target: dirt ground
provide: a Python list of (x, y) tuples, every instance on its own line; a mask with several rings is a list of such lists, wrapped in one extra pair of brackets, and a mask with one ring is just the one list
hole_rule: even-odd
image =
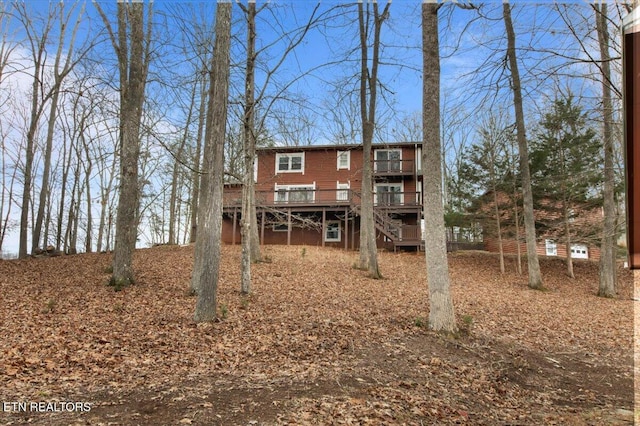
[(528, 290), (526, 277), (515, 274), (515, 259), (507, 259), (507, 273), (500, 275), (497, 256), (480, 252), (461, 252), (450, 255), (451, 285), (460, 332), (453, 337), (427, 331), (428, 295), (423, 254), (380, 253), (382, 280), (372, 280), (353, 267), (358, 253), (312, 247), (263, 247), (266, 262), (254, 265), (252, 295), (239, 294), (239, 247), (225, 247), (218, 293), (220, 322), (196, 325), (192, 319), (196, 299), (188, 294), (194, 247), (158, 247), (135, 252), (136, 284), (117, 293), (108, 286), (110, 254), (92, 254), (0, 262), (0, 379), (0, 425), (192, 425), (376, 424), (438, 425), (447, 424), (494, 425), (627, 425), (634, 421), (633, 340), (634, 326), (633, 275), (620, 268), (617, 299), (597, 298), (598, 264), (577, 260), (574, 280), (567, 277), (559, 259), (541, 259), (546, 291)]

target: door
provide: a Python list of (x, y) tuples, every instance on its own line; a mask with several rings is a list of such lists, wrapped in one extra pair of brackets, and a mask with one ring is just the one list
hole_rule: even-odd
[(376, 187), (375, 199), (376, 205), (381, 206), (391, 206), (402, 205), (403, 203), (402, 197), (403, 197), (401, 184), (377, 184)]

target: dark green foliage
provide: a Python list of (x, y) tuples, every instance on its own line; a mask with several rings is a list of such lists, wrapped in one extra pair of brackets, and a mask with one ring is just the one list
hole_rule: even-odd
[(589, 210), (602, 205), (601, 188), (603, 177), (603, 162), (601, 142), (596, 138), (596, 132), (589, 126), (587, 118), (580, 105), (576, 104), (573, 97), (569, 96), (555, 100), (541, 120), (539, 129), (531, 145), (530, 159), (535, 210), (544, 212), (539, 218), (538, 228), (543, 232), (552, 232), (557, 235), (563, 235), (562, 225), (567, 217), (571, 223), (580, 215)]
[[(513, 218), (513, 210), (518, 203), (520, 191), (520, 177), (514, 138), (514, 127), (506, 123), (507, 120), (503, 117), (492, 115), (480, 124), (477, 133), (478, 141), (468, 148), (463, 155), (463, 162), (460, 168), (460, 176), (466, 183), (466, 195), (468, 202), (466, 210), (482, 223), (485, 234), (492, 235), (496, 234), (496, 214), (494, 192), (498, 194), (497, 200), (498, 204), (497, 209), (506, 228), (503, 232), (511, 233), (510, 228), (514, 227)], [(449, 219), (455, 220), (457, 216), (451, 213)]]

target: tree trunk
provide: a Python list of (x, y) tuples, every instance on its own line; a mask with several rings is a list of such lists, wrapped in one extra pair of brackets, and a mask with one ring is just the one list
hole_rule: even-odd
[[(498, 206), (498, 202), (497, 191), (495, 181), (495, 176), (492, 176), (494, 199), (494, 213), (496, 216), (496, 221), (498, 241), (500, 270), (501, 274), (505, 274), (505, 269), (504, 254), (502, 234), (501, 225), (500, 214), (500, 210)], [(494, 175), (493, 170), (490, 174)]]
[[(247, 51), (245, 77), (245, 101), (243, 123), (243, 145), (244, 169), (242, 199), (241, 232), (242, 255), (241, 266), (241, 293), (248, 294), (251, 290), (251, 262), (259, 260), (253, 258), (255, 241), (253, 239), (253, 231), (257, 231), (257, 224), (253, 223), (255, 204), (253, 200), (255, 196), (253, 165), (255, 160), (256, 140), (254, 117), (254, 108), (255, 52), (255, 43), (256, 31), (255, 26), (256, 6), (255, 2), (249, 2), (245, 11), (247, 24)], [(257, 254), (259, 258), (259, 242)]]
[(206, 102), (207, 96), (206, 85), (204, 81), (201, 82), (202, 86), (199, 112), (197, 136), (196, 137), (196, 149), (194, 157), (194, 161), (192, 181), (191, 208), (191, 222), (190, 243), (195, 243), (197, 238), (198, 211), (200, 192), (200, 185), (202, 176), (200, 170), (200, 164), (202, 149), (202, 137), (205, 125), (206, 113)]
[(172, 172), (169, 207), (169, 244), (173, 245), (178, 243), (178, 239), (176, 235), (176, 228), (178, 228), (178, 234), (179, 232), (179, 220), (176, 220), (177, 212), (179, 209), (179, 205), (177, 193), (179, 185), (178, 184), (184, 149), (185, 148), (189, 133), (189, 127), (191, 123), (197, 90), (197, 82), (194, 84), (191, 96), (191, 100), (185, 124), (184, 132), (177, 152), (175, 156)]
[(382, 13), (379, 12), (377, 2), (373, 2), (373, 21), (374, 29), (371, 64), (371, 71), (368, 67), (368, 27), (366, 23), (364, 7), (362, 1), (358, 5), (358, 15), (361, 57), (360, 84), (360, 106), (362, 129), (363, 163), (361, 196), (360, 249), (359, 265), (361, 269), (368, 271), (370, 277), (377, 279), (382, 277), (379, 270), (377, 254), (377, 246), (374, 217), (373, 182), (373, 175), (371, 155), (373, 138), (376, 120), (376, 110), (380, 40), (381, 27), (388, 16), (390, 1), (386, 4)]
[(215, 321), (216, 317), (216, 296), (221, 255), (221, 244), (220, 239), (222, 230), (224, 159), (224, 147), (229, 87), (231, 23), (231, 2), (218, 2), (216, 12), (216, 18), (214, 54), (210, 71), (210, 82), (204, 157), (205, 174), (202, 180), (202, 199), (200, 204), (198, 222), (200, 226), (196, 241), (192, 287), (198, 294), (194, 317), (195, 322)]
[(571, 248), (572, 241), (571, 240), (571, 228), (569, 220), (569, 208), (566, 200), (563, 200), (563, 214), (565, 238), (566, 262), (567, 271), (567, 275), (571, 278), (575, 278)]
[(91, 194), (91, 178), (93, 163), (90, 155), (89, 148), (84, 135), (80, 135), (83, 142), (84, 152), (86, 159), (87, 165), (85, 169), (85, 180), (84, 185), (86, 193), (86, 201), (87, 215), (86, 224), (85, 247), (85, 252), (89, 254), (92, 250), (93, 220), (92, 206), (93, 200)]
[(522, 176), (522, 183), (524, 214), (524, 220), (527, 251), (528, 269), (529, 287), (535, 289), (543, 289), (543, 282), (536, 247), (536, 235), (530, 172), (528, 149), (526, 135), (520, 79), (517, 62), (515, 40), (515, 35), (511, 18), (511, 6), (507, 3), (503, 3), (503, 11), (508, 43), (507, 53), (511, 70), (511, 74), (518, 142), (520, 162), (520, 169)]
[(604, 3), (593, 6), (595, 10), (596, 23), (601, 59), (602, 85), (603, 89), (602, 100), (603, 126), (604, 160), (604, 172), (603, 205), (604, 219), (601, 243), (600, 270), (598, 295), (604, 297), (614, 297), (616, 293), (616, 284), (617, 278), (615, 232), (616, 217), (614, 193), (615, 182), (614, 163), (614, 147), (612, 126), (614, 122), (611, 89), (611, 78), (608, 28), (607, 5)]
[(247, 61), (246, 80), (245, 141), (249, 141), (248, 148), (248, 156), (245, 161), (245, 171), (247, 174), (247, 184), (250, 226), (249, 235), (250, 241), (250, 255), (252, 263), (260, 261), (262, 257), (261, 254), (259, 232), (258, 234), (256, 203), (254, 172), (254, 163), (256, 159), (257, 134), (258, 134), (255, 123), (255, 63), (257, 54), (255, 50), (256, 34), (255, 16), (256, 16), (256, 2), (249, 2), (248, 7)]
[[(71, 62), (77, 32), (84, 10), (84, 6), (82, 6), (73, 29), (69, 44), (65, 46), (65, 37), (68, 21), (72, 14), (74, 6), (65, 17), (64, 6), (61, 5), (59, 14), (60, 20), (60, 31), (59, 35), (58, 46), (53, 68), (54, 76), (54, 82), (53, 86), (49, 91), (51, 101), (49, 115), (44, 157), (44, 169), (42, 175), (42, 181), (38, 207), (36, 218), (32, 235), (32, 252), (39, 246), (45, 211), (50, 194), (49, 186), (49, 182), (51, 171), (51, 160), (53, 145), (54, 132), (59, 104), (59, 99), (60, 91), (64, 79), (71, 71), (75, 64)], [(65, 49), (66, 59), (61, 70), (60, 63), (63, 53), (63, 49)], [(42, 242), (42, 247), (45, 248), (47, 244), (46, 238)]]
[(520, 244), (520, 221), (517, 183), (515, 166), (513, 161), (515, 158), (515, 154), (513, 150), (513, 140), (510, 140), (509, 147), (510, 147), (509, 154), (509, 162), (513, 178), (513, 198), (514, 214), (515, 230), (516, 252), (516, 270), (519, 275), (522, 275), (522, 256)]
[[(53, 144), (53, 136), (56, 119), (59, 95), (59, 90), (55, 90), (52, 97), (49, 115), (47, 135), (44, 157), (43, 156), (44, 166), (38, 206), (34, 228), (32, 234), (32, 253), (39, 247), (41, 234), (45, 211), (45, 207), (49, 198), (49, 179), (51, 167), (51, 159)], [(46, 240), (41, 247), (46, 248)], [(57, 75), (57, 66), (56, 73)]]
[(425, 236), (425, 254), (430, 305), (429, 326), (432, 330), (451, 333), (457, 330), (453, 303), (451, 295), (446, 243), (442, 186), (442, 171), (440, 129), (440, 67), (438, 25), (438, 15), (439, 5), (434, 3), (422, 3), (423, 87), (423, 139), (422, 160)]
[(105, 252), (109, 250), (109, 231), (105, 232), (105, 228), (107, 228), (107, 217), (108, 215), (108, 228), (110, 229), (111, 218), (110, 214), (109, 195), (111, 192), (116, 173), (116, 168), (117, 156), (112, 154), (112, 163), (110, 169), (109, 178), (105, 187), (102, 176), (101, 179), (101, 189), (100, 187), (101, 199), (100, 201), (101, 205), (100, 219), (98, 231), (98, 242), (97, 251), (102, 253), (103, 245), (103, 239), (105, 240), (104, 244), (105, 248)]
[(139, 215), (139, 200), (138, 163), (140, 151), (140, 131), (145, 95), (145, 88), (149, 63), (149, 49), (151, 29), (151, 4), (147, 5), (149, 12), (146, 35), (144, 24), (144, 3), (117, 3), (118, 22), (117, 40), (106, 17), (98, 5), (97, 9), (110, 32), (113, 45), (118, 57), (120, 84), (120, 190), (116, 216), (115, 243), (113, 261), (113, 274), (109, 283), (119, 289), (134, 282), (134, 274), (132, 266), (133, 253), (136, 245)]
[(28, 253), (27, 246), (28, 225), (29, 213), (29, 206), (31, 202), (33, 163), (35, 152), (35, 136), (38, 124), (40, 91), (39, 87), (42, 51), (36, 56), (37, 52), (33, 52), (34, 56), (34, 72), (31, 97), (31, 103), (30, 122), (26, 137), (25, 164), (23, 176), (23, 189), (20, 222), (19, 247), (19, 258), (26, 258)]

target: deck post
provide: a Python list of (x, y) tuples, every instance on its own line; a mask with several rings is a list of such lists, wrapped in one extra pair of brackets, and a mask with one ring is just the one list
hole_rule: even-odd
[(233, 212), (232, 239), (232, 245), (235, 245), (236, 243), (236, 237), (237, 217), (237, 211), (235, 207)]
[(326, 208), (323, 207), (322, 212), (322, 231), (321, 235), (322, 247), (325, 247), (325, 243), (326, 223)]
[(291, 232), (292, 228), (291, 217), (291, 208), (287, 209), (287, 218), (288, 222), (287, 235), (287, 245), (289, 246), (291, 243)]
[(355, 215), (354, 218), (354, 223), (351, 229), (352, 234), (351, 237), (351, 249), (354, 250), (355, 250), (355, 244), (354, 246), (355, 238), (355, 230), (356, 226), (355, 221)]
[(266, 219), (265, 215), (265, 211), (264, 208), (261, 212), (261, 234), (260, 241), (263, 246), (265, 244), (264, 240), (265, 224)]
[(345, 221), (344, 234), (345, 238), (344, 247), (345, 250), (348, 250), (348, 239), (349, 241), (348, 234), (348, 209), (349, 208), (345, 207)]

